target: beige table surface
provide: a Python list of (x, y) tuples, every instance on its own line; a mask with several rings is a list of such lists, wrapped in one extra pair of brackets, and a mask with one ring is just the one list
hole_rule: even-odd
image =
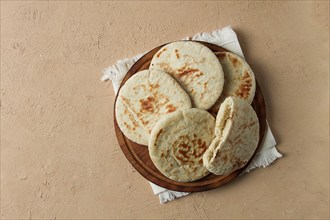
[[(211, 219), (320, 218), (329, 218), (329, 2), (205, 2), (77, 2), (62, 1), (58, 2), (11, 2), (1, 1), (1, 218), (6, 219), (118, 219), (153, 218)], [(115, 97), (111, 84), (100, 82), (101, 70), (121, 58), (132, 56), (164, 43), (203, 31), (210, 31), (230, 24), (236, 30), (244, 52), (263, 90), (267, 107), (267, 117), (278, 143), (278, 148), (285, 156), (265, 169), (258, 169), (221, 188), (188, 196), (162, 206), (152, 193), (149, 184), (128, 162), (117, 144), (113, 123), (113, 102)]]

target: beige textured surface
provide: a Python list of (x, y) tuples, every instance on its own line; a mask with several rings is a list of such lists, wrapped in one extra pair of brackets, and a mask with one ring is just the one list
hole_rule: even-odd
[[(1, 215), (2, 219), (33, 218), (61, 219), (136, 218), (255, 218), (329, 218), (329, 14), (328, 2), (213, 2), (68, 2), (1, 2)], [(121, 58), (128, 57), (164, 43), (203, 31), (209, 31), (230, 24), (237, 32), (245, 54), (264, 92), (268, 111), (268, 119), (278, 142), (278, 148), (286, 156), (266, 169), (258, 169), (219, 189), (201, 193), (197, 193), (161, 206), (157, 198), (153, 195), (148, 183), (130, 166), (117, 144), (113, 124), (113, 109), (114, 93), (110, 85), (99, 81), (101, 69)]]

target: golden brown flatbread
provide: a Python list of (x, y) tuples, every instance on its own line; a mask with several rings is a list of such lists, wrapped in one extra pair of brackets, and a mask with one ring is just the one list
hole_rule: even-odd
[(139, 144), (147, 145), (148, 143), (149, 136), (154, 125), (163, 115), (169, 114), (178, 110), (182, 110), (191, 108), (191, 102), (189, 97), (186, 93), (174, 79), (166, 73), (156, 70), (145, 70), (137, 73), (127, 80), (125, 84), (121, 88), (119, 92), (115, 108), (116, 117), (119, 127), (126, 137)]
[(225, 175), (230, 173), (245, 166), (252, 156), (257, 147), (259, 139), (259, 122), (256, 113), (248, 102), (236, 97), (227, 97), (220, 107), (216, 120), (215, 131), (215, 138), (203, 156), (203, 164), (209, 171), (217, 175)]
[(159, 50), (153, 57), (150, 65), (150, 69), (157, 69), (168, 73), (177, 81), (188, 94), (192, 101), (194, 107), (206, 110), (213, 106), (220, 96), (223, 88), (224, 78), (222, 67), (218, 59), (209, 48), (199, 43), (190, 41), (178, 41), (166, 45)]
[(149, 141), (148, 148), (151, 159), (160, 172), (167, 177), (176, 181), (187, 182), (199, 179), (205, 176), (210, 172), (203, 166), (203, 162), (202, 158), (204, 153), (207, 149), (213, 139), (213, 135), (215, 120), (211, 114), (204, 110), (193, 108), (180, 111), (164, 116), (162, 120), (157, 123), (152, 131)]
[(256, 87), (256, 83), (254, 74), (248, 63), (244, 59), (237, 55), (233, 53), (229, 52), (215, 52), (216, 55), (221, 63), (223, 68), (225, 81), (222, 93), (220, 97), (214, 106), (212, 106), (212, 111), (217, 112), (219, 109), (220, 105), (224, 100), (226, 98), (230, 96), (237, 97), (246, 101), (250, 104), (252, 103), (255, 93)]

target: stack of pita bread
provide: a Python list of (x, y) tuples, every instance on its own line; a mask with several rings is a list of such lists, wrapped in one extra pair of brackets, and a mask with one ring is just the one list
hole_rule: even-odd
[[(214, 53), (207, 47), (197, 42), (189, 41), (178, 41), (163, 46), (153, 57), (148, 70), (138, 72), (128, 79), (120, 89), (116, 103), (115, 110), (118, 126), (127, 138), (139, 144), (148, 146), (149, 155), (154, 164), (161, 173), (172, 180), (183, 182), (188, 182), (200, 179), (211, 173), (218, 175), (227, 175), (245, 166), (257, 148), (259, 137), (259, 122), (256, 114), (250, 104), (254, 98), (256, 85), (254, 75), (251, 69), (244, 59), (230, 52), (222, 52)], [(218, 111), (215, 119), (207, 110)]]

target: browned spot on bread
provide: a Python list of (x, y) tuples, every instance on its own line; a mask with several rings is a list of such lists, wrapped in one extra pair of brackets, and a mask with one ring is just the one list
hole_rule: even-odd
[[(126, 109), (128, 108), (125, 108), (124, 113), (126, 116), (127, 114), (130, 120), (133, 125), (132, 130), (137, 130), (135, 129), (139, 126), (137, 122), (136, 121), (136, 120), (132, 114)], [(132, 129), (128, 127), (130, 125), (125, 125), (128, 129)]]
[(142, 87), (145, 92), (146, 90), (146, 85), (142, 84), (134, 87), (133, 86), (133, 91), (137, 91), (138, 90)]
[(194, 78), (198, 78), (203, 75), (205, 75), (201, 72), (197, 73), (195, 76), (194, 74)]
[[(187, 155), (187, 151), (182, 150), (178, 150), (178, 151), (184, 158), (189, 159), (189, 156)], [(188, 161), (186, 160), (180, 160), (183, 161)]]
[(240, 126), (239, 129), (244, 129), (249, 128), (253, 126), (257, 123), (257, 121), (253, 121), (249, 123), (245, 123)]
[(234, 169), (238, 169), (242, 167), (246, 164), (246, 161), (242, 161), (240, 158), (234, 157), (232, 161), (231, 161), (233, 165)]
[(241, 160), (240, 158), (233, 156), (229, 158), (228, 157), (228, 161), (231, 165), (232, 164), (234, 170), (236, 170), (244, 166), (246, 162)]
[(159, 58), (162, 53), (167, 50), (165, 47), (164, 49), (160, 51), (156, 54), (157, 58)]
[(194, 150), (193, 155), (196, 159), (197, 158), (203, 155), (204, 153), (207, 149), (207, 147), (205, 141), (202, 142), (201, 139), (198, 139), (197, 143), (198, 141), (198, 144), (197, 149)]
[(216, 56), (220, 59), (224, 59), (226, 57), (226, 53), (222, 52), (218, 53), (216, 53)]
[(178, 150), (178, 151), (180, 155), (181, 156), (183, 156), (183, 158), (181, 157), (179, 157), (177, 158), (183, 162), (185, 162), (189, 161), (189, 157), (190, 158), (188, 154), (190, 147), (190, 146), (184, 143), (180, 143), (179, 148), (182, 148)]
[[(132, 128), (132, 130), (136, 130), (136, 129), (138, 126), (137, 122), (135, 120), (131, 122), (133, 122), (134, 127)], [(132, 119), (131, 119), (132, 120)]]
[(159, 84), (158, 83), (152, 84), (149, 83), (149, 90), (152, 91), (158, 88), (159, 88)]
[(124, 122), (124, 124), (128, 130), (134, 130), (132, 131), (136, 130), (137, 126), (138, 126), (136, 122), (134, 120), (133, 122), (133, 127), (131, 127), (128, 123)]
[(144, 125), (148, 125), (149, 123), (149, 121), (145, 120), (147, 121), (145, 121), (141, 119), (142, 124)]
[(157, 100), (158, 102), (156, 107), (157, 109), (162, 106), (163, 106), (167, 103), (169, 102), (169, 98), (167, 96), (160, 94), (155, 93), (154, 95), (157, 96)]
[(158, 63), (159, 67), (164, 69), (168, 69), (169, 67), (169, 65), (170, 64), (166, 63), (161, 62), (163, 63)]
[[(135, 129), (139, 126), (132, 114), (128, 111), (127, 107), (125, 107), (124, 112), (125, 115), (129, 115), (128, 116), (133, 125), (133, 126), (132, 128), (129, 124), (128, 125), (125, 121), (124, 124), (129, 130), (137, 130)], [(129, 107), (130, 103), (129, 100), (123, 96), (121, 96), (123, 102), (127, 104)]]
[(245, 70), (242, 76), (242, 78), (243, 80), (251, 82), (251, 80), (252, 80), (248, 71), (246, 70)]
[(178, 68), (178, 72), (177, 76), (180, 78), (184, 76), (186, 76), (196, 72), (199, 72), (199, 70), (194, 68), (186, 68), (185, 66), (183, 67), (179, 69)]
[(124, 124), (128, 130), (131, 130), (131, 126), (125, 122), (124, 123)]
[(157, 133), (155, 142), (157, 142), (158, 139), (160, 135), (163, 131), (163, 129), (159, 129), (161, 130)]
[(231, 62), (235, 68), (239, 68), (242, 64), (238, 59), (229, 54), (228, 53), (228, 57)]
[(193, 134), (194, 138), (190, 139), (188, 135), (184, 135), (180, 136), (178, 140), (175, 142), (173, 146), (177, 146), (179, 148), (178, 149), (175, 154), (175, 157), (179, 160), (184, 163), (194, 164), (195, 163), (203, 163), (200, 160), (202, 156), (205, 152), (207, 149), (206, 142), (201, 140), (199, 137), (197, 140), (197, 135)]
[(129, 105), (130, 103), (128, 99), (126, 97), (122, 96), (121, 97), (122, 101), (126, 104)]
[(162, 71), (166, 72), (171, 75), (172, 73), (173, 75), (174, 71), (170, 66), (168, 63), (167, 63), (161, 62), (163, 63), (158, 63), (157, 65)]
[(168, 109), (167, 113), (174, 112), (176, 109), (176, 107), (171, 104), (167, 104), (169, 105), (166, 105), (167, 110)]
[(188, 148), (189, 150), (190, 146), (184, 143), (182, 143), (178, 146), (181, 147), (187, 150)]
[(156, 100), (152, 97), (148, 97), (147, 99), (143, 99), (139, 100), (141, 107), (141, 112), (154, 112), (154, 109), (153, 102)]
[(245, 99), (249, 96), (252, 85), (252, 80), (247, 70), (245, 70), (241, 78), (242, 82), (237, 91), (235, 92), (236, 96), (240, 97), (244, 99)]
[(180, 57), (180, 56), (177, 49), (175, 49), (175, 53), (178, 60)]
[(175, 153), (175, 157), (179, 160), (184, 163), (187, 163), (189, 161), (189, 157), (188, 153), (190, 149), (190, 146), (185, 143), (185, 142), (189, 140), (189, 137), (187, 135), (183, 135), (179, 137), (179, 139), (174, 142), (173, 146), (177, 146), (178, 147), (178, 151)]
[(207, 86), (207, 82), (204, 82), (203, 85), (204, 90), (206, 90)]
[(203, 164), (203, 159), (201, 158), (198, 162), (199, 164)]

